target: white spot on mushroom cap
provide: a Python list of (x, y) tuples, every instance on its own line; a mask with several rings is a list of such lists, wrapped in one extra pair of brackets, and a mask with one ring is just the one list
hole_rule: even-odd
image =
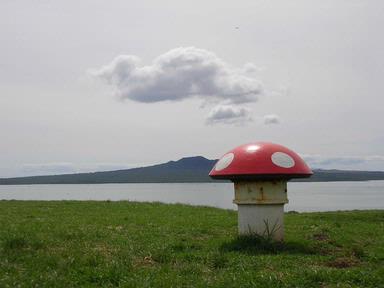
[(215, 171), (220, 171), (228, 167), (232, 162), (234, 158), (234, 154), (233, 153), (229, 153), (225, 155), (216, 163), (214, 170), (215, 168)]
[(280, 167), (286, 168), (290, 168), (294, 166), (295, 164), (295, 162), (293, 158), (289, 155), (283, 152), (276, 152), (272, 154), (271, 159), (274, 164)]

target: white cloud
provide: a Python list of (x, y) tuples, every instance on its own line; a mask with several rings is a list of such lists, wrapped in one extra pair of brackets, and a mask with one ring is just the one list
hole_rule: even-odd
[[(23, 164), (17, 169), (16, 176), (27, 176), (50, 175), (68, 174), (77, 173), (84, 173), (102, 171), (109, 171), (127, 169), (151, 165), (151, 164), (138, 163), (134, 164), (116, 163), (92, 163), (86, 164), (76, 163), (78, 164), (63, 162), (57, 163), (49, 163), (39, 164), (35, 163), (31, 164)], [(11, 174), (10, 177), (14, 177)]]
[(21, 173), (24, 175), (42, 175), (61, 174), (65, 174), (74, 173), (77, 171), (72, 163), (66, 163), (62, 162), (64, 163), (56, 163), (34, 164), (23, 164), (21, 168)]
[[(197, 98), (202, 100), (203, 104), (209, 104), (232, 105), (232, 114), (236, 114), (236, 118), (247, 117), (246, 108), (242, 107), (236, 108), (234, 106), (258, 101), (258, 97), (262, 92), (261, 82), (253, 75), (257, 69), (254, 64), (248, 63), (240, 68), (234, 68), (211, 52), (193, 47), (179, 47), (171, 50), (155, 58), (150, 65), (142, 65), (140, 60), (137, 56), (129, 55), (121, 55), (117, 57), (109, 64), (90, 73), (95, 76), (104, 80), (115, 88), (116, 94), (121, 98), (139, 102), (150, 103), (165, 101), (178, 101), (189, 98)], [(223, 116), (223, 122), (213, 115), (214, 122), (233, 123)], [(223, 108), (214, 108), (217, 114), (223, 113)]]
[(278, 124), (280, 123), (280, 119), (278, 115), (272, 114), (268, 114), (270, 115), (265, 115), (264, 118), (263, 116), (264, 124), (268, 125), (273, 124)]
[(367, 167), (378, 167), (377, 170), (381, 170), (383, 166), (384, 162), (384, 156), (377, 155), (367, 156), (334, 156), (312, 155), (302, 155), (302, 158), (306, 161), (308, 165), (314, 168), (335, 169), (348, 169), (363, 170)]
[(219, 105), (212, 108), (208, 115), (206, 122), (208, 124), (222, 123), (227, 124), (243, 124), (252, 120), (249, 109), (242, 107), (235, 106), (231, 105)]
[(78, 165), (78, 171), (81, 172), (103, 171), (108, 171), (121, 170), (134, 168), (143, 166), (147, 166), (143, 164), (134, 164), (114, 163), (91, 163), (93, 164), (85, 165)]

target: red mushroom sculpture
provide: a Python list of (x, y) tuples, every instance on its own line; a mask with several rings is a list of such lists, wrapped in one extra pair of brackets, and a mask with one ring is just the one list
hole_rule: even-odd
[(238, 204), (238, 226), (240, 235), (247, 235), (254, 234), (266, 237), (270, 237), (281, 242), (284, 238), (284, 226), (283, 222), (284, 210), (284, 204), (288, 203), (287, 192), (287, 181), (293, 178), (301, 178), (310, 177), (313, 173), (300, 156), (291, 150), (281, 145), (265, 142), (256, 142), (239, 146), (225, 154), (217, 162), (209, 174), (209, 176), (215, 179), (228, 179), (234, 182), (235, 194), (234, 203)]

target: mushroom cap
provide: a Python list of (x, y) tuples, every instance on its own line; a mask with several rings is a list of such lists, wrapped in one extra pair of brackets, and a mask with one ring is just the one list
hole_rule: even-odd
[(210, 172), (209, 176), (216, 179), (225, 179), (245, 181), (302, 178), (310, 177), (313, 173), (300, 156), (291, 150), (281, 145), (267, 142), (255, 142), (242, 145), (237, 147), (223, 155), (216, 163)]

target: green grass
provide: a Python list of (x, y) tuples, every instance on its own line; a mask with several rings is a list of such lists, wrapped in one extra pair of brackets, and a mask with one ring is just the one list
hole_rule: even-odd
[(129, 287), (346, 287), (384, 287), (384, 211), (361, 211), (318, 213), (289, 213), (285, 215), (286, 239), (285, 243), (275, 243), (255, 238), (237, 238), (237, 212), (212, 208), (152, 203), (117, 202), (71, 202), (0, 201), (0, 287), (76, 287), (81, 286), (110, 287), (114, 286)]

